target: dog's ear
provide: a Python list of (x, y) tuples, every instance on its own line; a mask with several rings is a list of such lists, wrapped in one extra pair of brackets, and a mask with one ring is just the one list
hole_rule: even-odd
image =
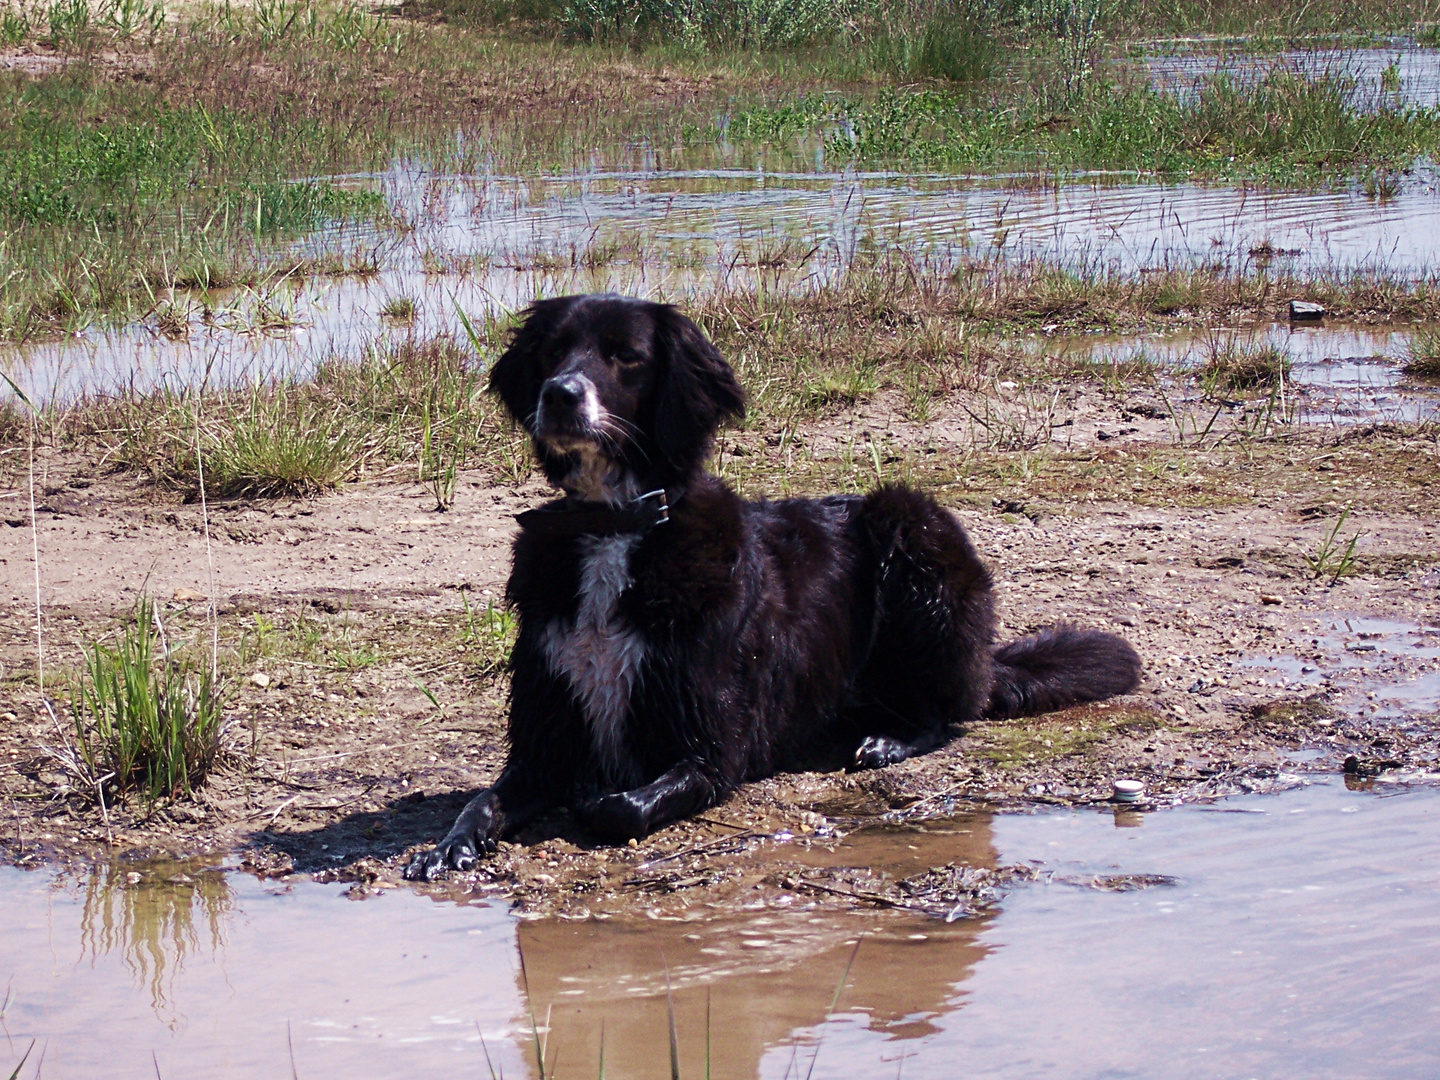
[(578, 297), (561, 297), (537, 301), (525, 310), (521, 324), (514, 329), (508, 347), (491, 369), (488, 389), (500, 397), (507, 410), (516, 421), (527, 427), (536, 410), (545, 373), (539, 353), (554, 329), (563, 319)]
[(723, 421), (745, 416), (745, 396), (729, 364), (695, 324), (670, 305), (657, 305), (656, 326), (656, 351), (663, 366), (656, 392), (653, 433), (657, 448), (668, 464), (680, 474), (688, 473), (706, 452), (711, 436)]

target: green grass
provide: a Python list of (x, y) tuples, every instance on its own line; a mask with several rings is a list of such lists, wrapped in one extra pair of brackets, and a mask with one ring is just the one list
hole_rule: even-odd
[(865, 162), (898, 161), (919, 166), (980, 169), (1013, 168), (1049, 171), (1084, 169), (1126, 170), (1162, 176), (1246, 177), (1284, 183), (1312, 183), (1327, 178), (1403, 168), (1440, 145), (1440, 111), (1380, 102), (1372, 109), (1357, 86), (1340, 76), (1306, 77), (1279, 65), (1255, 85), (1247, 86), (1221, 75), (1209, 78), (1193, 101), (1143, 87), (1092, 81), (1071, 98), (1042, 83), (1008, 98), (973, 98), (938, 89), (896, 89), (862, 97), (806, 96), (773, 106), (739, 111), (726, 120), (724, 135), (730, 141), (780, 142), (818, 135), (832, 158)]
[(121, 92), (92, 75), (0, 82), (0, 159), (0, 279), (7, 283), (0, 304), (0, 336), (26, 338), (83, 325), (95, 311), (134, 315), (160, 290), (177, 286), (214, 287), (255, 279), (267, 247), (335, 221), (381, 215), (385, 200), (376, 190), (338, 186), (327, 179), (291, 180), (298, 165), (327, 166), (338, 162), (322, 148), (335, 133), (302, 116), (278, 125), (230, 106), (176, 105), (153, 91)]
[[(1326, 4), (1104, 3), (1099, 0), (651, 0), (460, 0), (403, 9), (426, 19), (374, 15), (356, 4), (284, 0), (201, 8), (161, 23), (155, 0), (56, 0), (47, 7), (7, 5), (0, 14), (0, 40), (48, 43), (66, 63), (37, 73), (0, 69), (0, 338), (22, 340), (75, 332), (97, 319), (125, 322), (151, 311), (164, 291), (261, 284), (302, 264), (306, 272), (349, 273), (372, 269), (374, 262), (331, 254), (297, 256), (290, 241), (331, 223), (366, 218), (398, 234), (409, 226), (364, 179), (344, 179), (406, 161), (444, 173), (489, 168), (525, 175), (590, 163), (629, 164), (642, 146), (659, 168), (724, 159), (735, 146), (776, 166), (814, 161), (814, 141), (824, 142), (828, 160), (930, 168), (1031, 170), (1116, 169), (1170, 176), (1240, 177), (1290, 185), (1358, 176), (1379, 199), (1392, 193), (1401, 170), (1436, 147), (1437, 116), (1335, 78), (1306, 79), (1281, 69), (1255, 88), (1215, 79), (1195, 102), (1097, 78), (1097, 62), (1140, 31), (1228, 25), (1245, 15), (1266, 33), (1324, 29), (1349, 10)], [(1436, 24), (1428, 6), (1404, 5), (1349, 11), (1351, 27), (1402, 29)]]
[(406, 322), (411, 321), (415, 318), (417, 311), (414, 300), (407, 296), (399, 296), (387, 300), (381, 309), (381, 315), (386, 318)]
[(1403, 369), (1406, 374), (1426, 378), (1440, 378), (1440, 328), (1429, 326), (1418, 329), (1413, 335), (1408, 345), (1408, 355)]
[(158, 610), (148, 598), (141, 598), (114, 648), (93, 642), (84, 647), (83, 672), (72, 688), (71, 702), (78, 752), (95, 783), (121, 796), (134, 793), (151, 800), (188, 794), (203, 781), (220, 750), (221, 719), (219, 689), (208, 666), (197, 669), (177, 659), (159, 627)]
[(1335, 522), (1331, 529), (1320, 537), (1313, 552), (1303, 556), (1306, 567), (1316, 581), (1328, 577), (1330, 587), (1334, 587), (1342, 577), (1355, 573), (1358, 567), (1356, 549), (1363, 532), (1358, 531), (1346, 540), (1342, 540), (1339, 535), (1351, 512), (1351, 507), (1347, 505)]
[[(85, 445), (97, 446), (114, 462), (195, 497), (200, 493), (201, 471), (208, 497), (308, 495), (331, 489), (374, 468), (412, 462), (442, 503), (453, 499), (458, 469), (475, 460), (518, 460), (514, 433), (499, 417), (496, 405), (481, 394), (483, 358), (472, 349), (445, 337), (420, 341), (408, 339), (378, 347), (356, 361), (328, 359), (309, 377), (269, 381), (249, 388), (203, 393), (166, 391), (91, 401), (77, 408), (68, 433)], [(493, 351), (495, 337), (476, 337), (482, 349)]]
[(1267, 344), (1245, 344), (1231, 338), (1211, 345), (1208, 357), (1198, 372), (1202, 383), (1211, 393), (1222, 390), (1251, 390), (1276, 386), (1283, 381), (1291, 366), (1289, 356), (1280, 348)]
[(506, 608), (496, 606), (493, 600), (487, 600), (484, 610), (477, 611), (472, 607), (466, 590), (461, 590), (465, 619), (460, 645), (466, 651), (470, 668), (477, 678), (493, 678), (507, 672), (518, 629), (514, 614)]

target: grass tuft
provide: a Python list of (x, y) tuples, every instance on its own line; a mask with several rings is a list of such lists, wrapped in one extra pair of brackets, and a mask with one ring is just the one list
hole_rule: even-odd
[[(275, 380), (242, 389), (198, 393), (162, 391), (90, 401), (76, 408), (71, 433), (84, 444), (100, 446), (110, 461), (195, 497), (199, 490), (195, 447), (197, 426), (207, 493), (212, 497), (312, 496), (359, 477), (371, 464), (411, 464), (443, 508), (453, 501), (460, 469), (473, 460), (505, 465), (507, 471), (529, 472), (509, 424), (499, 417), (497, 407), (482, 395), (481, 363), (475, 353), (447, 337), (423, 340), (407, 339), (378, 345), (359, 360), (326, 360), (309, 376)], [(496, 329), (489, 325), (474, 339), (487, 351), (494, 348)]]
[(78, 753), (96, 782), (121, 796), (134, 792), (150, 800), (186, 795), (203, 782), (219, 753), (221, 724), (219, 688), (210, 669), (193, 670), (176, 659), (163, 636), (156, 607), (142, 596), (113, 650), (95, 642), (85, 647), (82, 675), (72, 688), (71, 700)]
[(412, 321), (416, 316), (417, 308), (413, 299), (407, 296), (397, 296), (386, 301), (381, 310), (382, 317), (402, 322)]
[(1403, 368), (1406, 374), (1423, 378), (1440, 378), (1440, 327), (1425, 327), (1416, 331), (1408, 344), (1408, 356)]
[(1230, 340), (1223, 344), (1212, 346), (1210, 354), (1200, 371), (1202, 383), (1208, 390), (1246, 390), (1279, 385), (1288, 373), (1291, 363), (1287, 353), (1273, 345), (1246, 345)]

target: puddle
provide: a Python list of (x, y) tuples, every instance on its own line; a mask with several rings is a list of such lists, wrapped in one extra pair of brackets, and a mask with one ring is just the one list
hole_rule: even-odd
[(1327, 689), (1336, 701), (1386, 718), (1440, 712), (1440, 627), (1366, 617), (1333, 616), (1314, 625), (1313, 633), (1301, 635), (1297, 651), (1246, 655), (1235, 666), (1275, 673), (1268, 681), (1292, 689), (1311, 687)]
[[(1042, 191), (1014, 189), (1003, 179), (854, 172), (781, 173), (734, 170), (587, 173), (531, 179), (439, 176), (397, 168), (386, 174), (340, 179), (381, 186), (401, 228), (350, 227), (322, 232), (295, 247), (296, 258), (362, 252), (379, 267), (368, 279), (314, 279), (258, 296), (244, 292), (213, 296), (207, 325), (199, 295), (176, 298), (189, 312), (188, 340), (169, 341), (151, 324), (88, 332), (75, 339), (0, 350), (0, 365), (34, 400), (53, 401), (128, 388), (226, 383), (308, 373), (322, 358), (355, 356), (388, 334), (463, 332), (456, 305), (475, 317), (517, 308), (538, 295), (607, 289), (672, 300), (731, 288), (805, 291), (836, 282), (859, 257), (898, 247), (938, 275), (970, 262), (1042, 260), (1087, 273), (1134, 275), (1159, 268), (1211, 267), (1238, 274), (1254, 268), (1258, 246), (1269, 245), (1272, 266), (1288, 272), (1365, 271), (1411, 279), (1440, 266), (1440, 190), (1427, 170), (1408, 180), (1395, 198), (1377, 202), (1353, 191), (1265, 192), (1196, 185), (1115, 184), (1099, 178)], [(400, 296), (416, 302), (417, 318), (402, 326), (381, 316), (386, 304)], [(278, 311), (295, 325), (287, 334), (264, 333), (262, 327)]]
[[(1206, 80), (1220, 73), (1243, 85), (1253, 85), (1278, 66), (1312, 78), (1331, 76), (1355, 81), (1359, 101), (1373, 106), (1403, 104), (1427, 108), (1440, 104), (1440, 50), (1401, 42), (1392, 47), (1351, 49), (1286, 50), (1279, 53), (1259, 54), (1249, 53), (1183, 52), (1145, 57), (1143, 66), (1156, 90), (1192, 100)], [(1393, 65), (1396, 79), (1388, 88), (1382, 87), (1382, 74)]]
[[(1354, 792), (1334, 778), (1287, 792), (1145, 814), (1084, 811), (970, 818), (854, 833), (816, 863), (881, 865), (898, 873), (959, 858), (1036, 866), (1038, 879), (1015, 887), (994, 915), (948, 923), (904, 913), (816, 911), (797, 896), (789, 907), (737, 904), (676, 919), (516, 920), (501, 905), (428, 898), (402, 888), (356, 903), (337, 885), (269, 883), (195, 863), (106, 868), (91, 878), (0, 868), (6, 932), (0, 940), (0, 975), (7, 980), (0, 1068), (11, 1070), (34, 1039), (47, 1075), (284, 1076), (295, 1075), (485, 1075), (538, 1076), (530, 1017), (546, 1046), (547, 1076), (595, 1077), (603, 1031), (607, 1076), (668, 1077), (668, 997), (673, 1003), (682, 1076), (703, 1076), (708, 1011), (713, 1075), (776, 1078), (814, 1077), (951, 1077), (959, 1060), (973, 1076), (1146, 1077), (1164, 1059), (1167, 1075), (1420, 1076), (1440, 1061), (1433, 991), (1440, 977), (1440, 945), (1431, 931), (1440, 892), (1440, 789), (1380, 783)], [(834, 1012), (829, 1007), (851, 957), (854, 961)]]
[(1312, 328), (1276, 323), (1257, 328), (1188, 330), (1178, 333), (1142, 335), (1060, 335), (1030, 340), (1028, 348), (1048, 356), (1084, 357), (1097, 366), (1118, 365), (1144, 360), (1163, 371), (1178, 372), (1198, 370), (1212, 354), (1231, 342), (1250, 350), (1271, 346), (1283, 351), (1290, 359), (1285, 406), (1291, 418), (1299, 422), (1344, 424), (1366, 421), (1414, 422), (1440, 415), (1440, 385), (1404, 376), (1403, 369), (1414, 328), (1398, 329), (1332, 324)]

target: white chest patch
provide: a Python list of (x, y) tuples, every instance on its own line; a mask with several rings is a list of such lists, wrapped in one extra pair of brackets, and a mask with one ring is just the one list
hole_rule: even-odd
[(546, 627), (542, 645), (553, 674), (567, 678), (585, 714), (594, 751), (607, 777), (616, 784), (628, 787), (638, 783), (635, 766), (624, 747), (623, 730), (632, 692), (647, 650), (642, 635), (618, 615), (618, 598), (631, 583), (630, 556), (640, 537), (621, 536), (582, 539), (579, 606), (573, 619), (555, 619)]

